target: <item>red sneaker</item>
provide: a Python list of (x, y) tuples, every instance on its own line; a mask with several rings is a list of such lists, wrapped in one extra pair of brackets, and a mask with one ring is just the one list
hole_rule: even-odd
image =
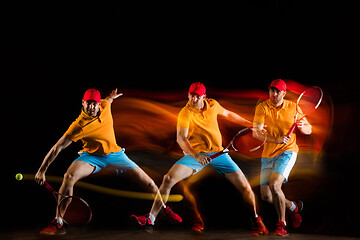
[(42, 230), (41, 229), (40, 234), (45, 235), (61, 235), (66, 234), (66, 230), (64, 226), (59, 223), (58, 223), (56, 219), (53, 219), (49, 225)]
[(198, 220), (194, 220), (193, 223), (192, 230), (196, 232), (201, 233), (204, 231), (204, 224), (202, 220), (203, 219), (196, 219)]
[(133, 221), (137, 222), (140, 226), (151, 225), (151, 221), (149, 217), (149, 214), (145, 214), (147, 215), (141, 216), (131, 215), (130, 218), (134, 220)]
[(140, 227), (144, 228), (148, 233), (152, 233), (153, 231), (153, 226), (149, 217), (149, 214), (145, 214), (147, 215), (141, 216), (131, 215), (130, 218), (131, 220), (140, 225)]
[(170, 221), (170, 223), (175, 224), (181, 223), (182, 222), (182, 218), (177, 214), (168, 206), (163, 210), (165, 211), (162, 211), (162, 215)]
[(279, 221), (276, 225), (276, 229), (274, 233), (274, 235), (282, 236), (286, 236), (288, 235), (287, 228), (284, 222), (285, 221)]
[(302, 215), (301, 217), (300, 213), (303, 209), (303, 202), (299, 200), (293, 203), (296, 205), (296, 209), (293, 211), (291, 213), (293, 227), (294, 229), (299, 228), (302, 222)]
[(256, 223), (255, 221), (253, 229), (255, 230), (250, 233), (254, 236), (258, 236), (267, 235), (269, 232), (265, 225), (264, 224), (261, 217), (259, 215), (256, 219)]

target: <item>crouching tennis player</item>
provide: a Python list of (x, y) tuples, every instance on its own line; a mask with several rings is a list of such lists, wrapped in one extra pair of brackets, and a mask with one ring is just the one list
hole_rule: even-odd
[[(121, 173), (127, 173), (128, 176), (146, 188), (148, 192), (158, 194), (158, 188), (154, 182), (140, 167), (127, 157), (125, 153), (125, 149), (117, 145), (113, 125), (113, 120), (111, 112), (111, 103), (123, 94), (117, 93), (117, 89), (111, 92), (109, 96), (102, 100), (99, 90), (94, 89), (90, 89), (85, 92), (82, 102), (83, 107), (80, 115), (70, 126), (66, 132), (50, 150), (44, 159), (35, 177), (36, 182), (43, 185), (46, 180), (46, 172), (48, 168), (62, 150), (66, 148), (73, 142), (82, 141), (83, 145), (82, 154), (70, 166), (64, 176), (59, 192), (68, 195), (73, 195), (73, 187), (78, 180), (97, 172), (104, 168), (112, 168)], [(62, 234), (66, 233), (62, 219), (57, 212), (55, 217), (48, 226), (41, 231), (40, 234), (51, 235)]]

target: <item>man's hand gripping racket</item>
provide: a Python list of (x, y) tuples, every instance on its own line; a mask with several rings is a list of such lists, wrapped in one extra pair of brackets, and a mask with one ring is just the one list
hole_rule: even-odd
[(292, 134), (295, 129), (296, 126), (302, 126), (303, 123), (304, 125), (304, 120), (306, 116), (307, 116), (318, 108), (321, 102), (323, 97), (323, 93), (322, 89), (316, 86), (314, 86), (307, 89), (303, 92), (302, 92), (297, 101), (295, 120), (293, 124), (289, 130), (287, 134), (288, 138)]
[(243, 153), (249, 152), (253, 152), (261, 148), (266, 141), (267, 137), (267, 136), (265, 129), (261, 130), (254, 128), (245, 128), (241, 130), (233, 137), (233, 138), (225, 149), (221, 151), (210, 156), (208, 158), (213, 159), (221, 155), (230, 151), (242, 152)]

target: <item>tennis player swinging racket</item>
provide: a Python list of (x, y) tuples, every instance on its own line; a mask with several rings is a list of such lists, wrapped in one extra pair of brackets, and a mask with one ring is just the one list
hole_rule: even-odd
[[(239, 191), (242, 194), (244, 202), (249, 211), (250, 215), (254, 222), (254, 228), (253, 235), (263, 235), (269, 233), (262, 221), (261, 217), (257, 215), (256, 209), (255, 196), (244, 174), (228, 154), (220, 154), (212, 160), (210, 156), (222, 150), (222, 138), (217, 119), (219, 114), (232, 122), (244, 126), (251, 127), (252, 123), (246, 120), (237, 114), (224, 108), (214, 99), (206, 98), (206, 88), (202, 83), (196, 82), (191, 85), (188, 92), (188, 102), (178, 115), (177, 128), (177, 142), (186, 155), (180, 159), (175, 163), (164, 177), (164, 179), (159, 189), (161, 194), (168, 195), (175, 184), (182, 180), (187, 178), (200, 171), (207, 165), (211, 165), (218, 172), (233, 184)], [(143, 227), (151, 227), (154, 223), (162, 206), (159, 201), (154, 201), (153, 206), (148, 214), (141, 216), (132, 215), (132, 219)], [(197, 232), (202, 232), (204, 229), (204, 224), (197, 209), (195, 201), (193, 201), (193, 209), (196, 216), (193, 220), (193, 225), (192, 229)], [(195, 199), (192, 195), (189, 199)], [(232, 207), (228, 206), (229, 210)], [(164, 201), (166, 204), (166, 197)]]
[[(55, 160), (59, 153), (66, 148), (73, 142), (81, 141), (83, 144), (82, 154), (70, 165), (64, 177), (59, 193), (70, 196), (72, 196), (75, 183), (79, 180), (105, 168), (110, 168), (115, 169), (122, 173), (126, 172), (128, 176), (131, 176), (150, 193), (158, 194), (158, 188), (152, 179), (134, 162), (126, 156), (125, 149), (117, 145), (113, 124), (111, 109), (112, 102), (123, 94), (117, 92), (117, 88), (113, 91), (104, 99), (102, 99), (99, 91), (95, 89), (90, 89), (85, 92), (83, 99), (81, 112), (78, 118), (73, 122), (65, 133), (51, 149), (45, 157), (38, 171), (35, 176), (35, 181), (43, 186), (46, 180), (46, 172), (51, 163)], [(48, 226), (43, 229), (39, 234), (50, 235), (65, 234), (66, 232), (62, 218), (57, 210), (57, 215)]]

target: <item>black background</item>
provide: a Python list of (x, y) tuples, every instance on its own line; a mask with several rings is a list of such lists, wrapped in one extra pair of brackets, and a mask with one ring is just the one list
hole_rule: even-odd
[[(266, 89), (270, 81), (277, 78), (292, 79), (307, 85), (319, 85), (331, 96), (334, 104), (334, 126), (324, 150), (328, 159), (324, 172), (326, 181), (316, 205), (308, 215), (322, 222), (315, 227), (308, 225), (305, 230), (338, 234), (355, 234), (353, 227), (359, 223), (357, 206), (357, 173), (359, 165), (357, 152), (359, 128), (355, 118), (359, 116), (358, 103), (359, 25), (358, 8), (346, 1), (337, 2), (317, 1), (244, 1), (235, 5), (227, 4), (141, 3), (129, 4), (113, 1), (85, 2), (25, 2), (3, 6), (2, 10), (1, 79), (2, 104), (3, 154), (2, 177), (4, 202), (3, 206), (11, 208), (14, 213), (2, 219), (5, 227), (14, 228), (24, 225), (40, 229), (51, 217), (51, 211), (42, 210), (50, 205), (43, 200), (50, 197), (31, 182), (16, 182), (13, 176), (18, 172), (36, 172), (47, 152), (77, 116), (79, 112), (83, 92), (90, 87), (98, 88), (105, 96), (114, 88), (153, 92), (182, 91), (195, 81), (203, 81), (208, 89)], [(62, 155), (63, 162), (55, 163), (51, 166), (53, 175), (62, 176), (79, 146), (75, 146)], [(133, 202), (108, 197), (107, 204), (122, 212), (121, 204), (134, 208)], [(221, 225), (222, 211), (203, 207), (213, 222), (213, 226)], [(104, 217), (94, 225), (113, 220), (106, 213), (102, 213)], [(17, 217), (25, 215), (35, 220), (20, 223)], [(125, 223), (126, 212), (119, 215), (118, 223)], [(206, 191), (200, 191), (199, 195), (207, 196)], [(236, 217), (229, 213), (224, 216), (229, 218)], [(220, 181), (220, 186), (227, 187), (225, 182)], [(149, 208), (149, 203), (145, 203), (144, 210)]]

